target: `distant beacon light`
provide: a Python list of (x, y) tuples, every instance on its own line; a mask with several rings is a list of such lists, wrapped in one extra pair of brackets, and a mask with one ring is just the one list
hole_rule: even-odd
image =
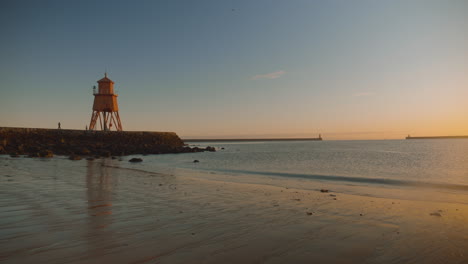
[(93, 111), (89, 127), (89, 130), (96, 130), (96, 123), (99, 123), (101, 130), (108, 131), (114, 129), (118, 131), (122, 131), (122, 126), (118, 111), (117, 94), (114, 93), (114, 82), (107, 77), (107, 73), (105, 73), (105, 77), (98, 81), (98, 90), (96, 93), (96, 88), (94, 85), (93, 90), (94, 98)]

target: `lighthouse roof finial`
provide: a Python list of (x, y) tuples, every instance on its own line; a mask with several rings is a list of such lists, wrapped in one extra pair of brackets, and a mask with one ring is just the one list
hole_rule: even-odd
[(105, 77), (101, 79), (98, 81), (97, 80), (98, 83), (103, 82), (108, 82), (115, 83), (107, 77), (107, 71), (105, 71)]

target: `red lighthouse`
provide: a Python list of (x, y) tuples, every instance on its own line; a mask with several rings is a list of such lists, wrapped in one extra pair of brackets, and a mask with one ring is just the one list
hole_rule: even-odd
[(107, 77), (107, 73), (105, 73), (105, 77), (98, 81), (98, 89), (97, 93), (94, 86), (94, 97), (93, 111), (89, 127), (90, 130), (95, 130), (97, 121), (99, 124), (101, 129), (106, 131), (110, 130), (114, 128), (118, 131), (122, 131), (122, 127), (121, 122), (118, 111), (117, 97), (118, 95), (114, 93), (114, 82)]

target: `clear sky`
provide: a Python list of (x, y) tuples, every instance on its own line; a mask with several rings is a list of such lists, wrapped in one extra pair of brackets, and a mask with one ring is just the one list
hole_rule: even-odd
[(0, 126), (55, 128), (60, 120), (63, 128), (83, 129), (89, 124), (93, 99), (92, 88), (107, 70), (109, 78), (115, 82), (124, 130), (173, 131), (186, 138), (219, 137), (311, 137), (320, 133), (327, 139), (372, 139), (401, 138), (407, 135), (468, 135), (468, 1), (462, 0), (321, 1), (295, 0), (177, 1), (73, 1), (69, 0), (43, 1), (3, 0), (0, 9)]

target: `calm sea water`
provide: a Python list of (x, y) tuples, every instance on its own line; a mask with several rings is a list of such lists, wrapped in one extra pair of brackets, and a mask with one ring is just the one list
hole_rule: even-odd
[[(0, 156), (0, 263), (205, 263), (204, 256), (226, 251), (229, 260), (234, 256), (271, 256), (271, 247), (258, 251), (256, 247), (276, 243), (272, 248), (285, 249), (292, 254), (277, 254), (283, 257), (296, 256), (296, 248), (302, 246), (305, 253), (314, 250), (319, 256), (325, 244), (324, 252), (334, 252), (338, 249), (349, 249), (355, 252), (355, 244), (367, 244), (377, 260), (368, 263), (466, 263), (466, 206), (468, 199), (468, 140), (391, 140), (387, 141), (361, 141), (208, 143), (218, 148), (218, 152), (143, 156), (143, 163), (129, 163), (129, 158), (70, 161), (65, 157), (55, 157), (51, 159), (14, 158), (4, 155)], [(398, 198), (453, 203), (449, 204), (420, 203), (416, 206), (401, 207)], [(353, 199), (343, 198), (341, 192), (374, 197), (357, 207)], [(225, 184), (228, 180), (267, 185), (279, 184), (275, 194), (265, 186), (236, 184)], [(329, 188), (338, 197), (336, 201), (316, 190), (323, 187)], [(187, 170), (189, 177), (206, 177), (222, 181), (187, 180), (183, 175)], [(359, 264), (361, 254), (344, 255)], [(305, 214), (310, 207), (317, 213), (311, 216)], [(379, 202), (375, 197), (388, 198)], [(296, 234), (285, 240), (292, 231)], [(434, 212), (442, 216), (433, 216)]]
[[(371, 141), (334, 141), (268, 142), (241, 142), (197, 143), (196, 145), (204, 146), (209, 145), (216, 147), (219, 151), (212, 153), (208, 152), (204, 153), (148, 156), (144, 158), (145, 162), (137, 165), (124, 165), (128, 167), (136, 167), (152, 171), (163, 170), (173, 168), (180, 168), (229, 174), (234, 175), (259, 175), (283, 177), (361, 184), (375, 184), (429, 187), (464, 190), (468, 191), (468, 139), (456, 139), (454, 140), (393, 140)], [(196, 158), (200, 163), (192, 163)]]

